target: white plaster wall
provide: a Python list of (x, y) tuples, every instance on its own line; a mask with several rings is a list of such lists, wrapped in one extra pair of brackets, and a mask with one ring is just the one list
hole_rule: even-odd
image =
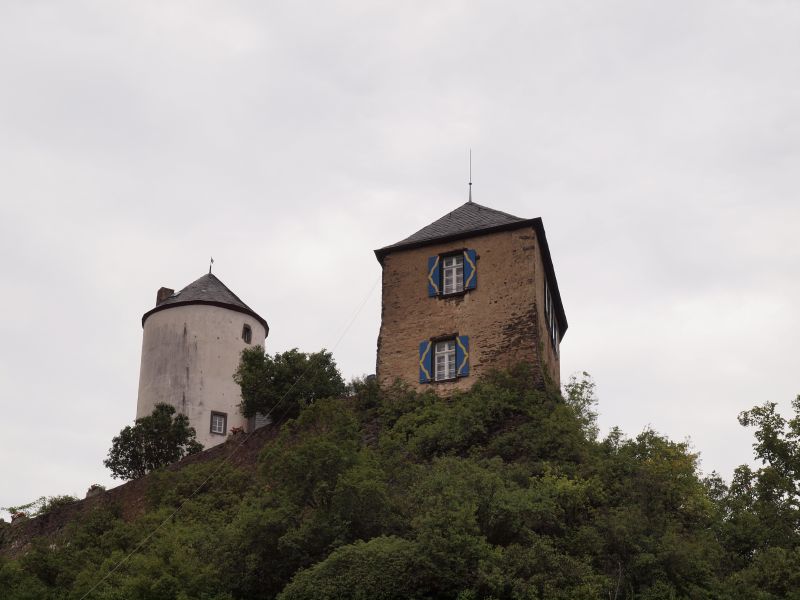
[[(136, 418), (149, 415), (156, 404), (161, 402), (173, 405), (179, 413), (186, 414), (197, 433), (197, 440), (207, 448), (225, 441), (227, 435), (210, 434), (211, 411), (227, 413), (227, 433), (233, 427), (247, 427), (246, 419), (239, 413), (240, 390), (232, 378), (239, 362), (241, 351), (245, 348), (259, 344), (264, 346), (266, 335), (264, 326), (249, 315), (224, 308), (206, 305), (187, 305), (170, 307), (150, 315), (144, 323), (141, 366)], [(242, 338), (243, 324), (248, 324), (252, 331), (252, 342), (249, 346)]]

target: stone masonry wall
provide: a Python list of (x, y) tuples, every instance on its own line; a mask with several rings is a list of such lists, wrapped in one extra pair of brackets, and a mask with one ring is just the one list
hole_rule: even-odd
[(544, 308), (545, 304), (545, 278), (543, 274), (543, 265), (540, 261), (538, 268), (539, 274), (535, 281), (536, 285), (536, 305), (541, 308), (537, 311), (538, 331), (542, 332), (540, 339), (540, 352), (544, 366), (546, 375), (551, 383), (560, 386), (560, 357), (559, 353), (553, 345), (550, 339), (546, 321)]
[[(382, 322), (378, 341), (377, 376), (384, 386), (399, 378), (421, 391), (433, 386), (437, 393), (446, 395), (455, 389), (467, 389), (483, 374), (494, 368), (507, 368), (519, 362), (535, 364), (538, 383), (544, 383), (545, 371), (555, 383), (559, 382), (558, 360), (549, 347), (542, 311), (544, 295), (544, 270), (535, 231), (529, 227), (466, 238), (453, 242), (392, 253), (384, 257), (382, 295)], [(467, 335), (470, 341), (470, 375), (452, 382), (420, 384), (418, 377), (418, 343), (428, 339), (452, 334)], [(477, 288), (461, 296), (446, 298), (429, 298), (427, 290), (427, 257), (471, 247), (477, 251)]]
[[(94, 510), (104, 507), (113, 508), (124, 521), (132, 521), (142, 516), (148, 508), (147, 498), (151, 477), (147, 475), (69, 505), (61, 506), (46, 514), (32, 519), (20, 519), (10, 524), (0, 521), (0, 556), (16, 556), (25, 553), (35, 538), (40, 537), (48, 538), (52, 543), (67, 543), (62, 538), (70, 523), (83, 521)], [(167, 467), (171, 471), (176, 471), (191, 465), (222, 459), (232, 466), (251, 473), (256, 470), (259, 456), (265, 445), (270, 443), (278, 435), (279, 427), (272, 425), (257, 430), (246, 437), (230, 436), (224, 443), (185, 458)]]

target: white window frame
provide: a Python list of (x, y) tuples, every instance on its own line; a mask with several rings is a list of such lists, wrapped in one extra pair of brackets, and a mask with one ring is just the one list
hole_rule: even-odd
[[(227, 428), (227, 414), (222, 412), (213, 411), (211, 414), (210, 423), (210, 433), (218, 435), (225, 435)], [(221, 422), (221, 430), (215, 427), (215, 422)]]
[(463, 254), (444, 256), (442, 262), (442, 291), (443, 295), (458, 293), (464, 291), (464, 259)]
[(455, 339), (450, 339), (441, 341), (435, 343), (434, 348), (434, 375), (436, 381), (442, 381), (456, 378), (456, 343)]

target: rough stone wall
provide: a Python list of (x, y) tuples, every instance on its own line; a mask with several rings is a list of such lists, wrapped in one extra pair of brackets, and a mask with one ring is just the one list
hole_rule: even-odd
[(247, 421), (239, 412), (238, 406), (241, 401), (240, 389), (231, 378), (239, 363), (241, 351), (250, 346), (242, 340), (242, 326), (247, 323), (252, 329), (252, 345), (265, 345), (266, 329), (252, 316), (220, 307), (204, 305), (174, 306), (150, 315), (144, 323), (142, 354), (137, 411), (137, 418), (150, 414), (155, 404), (161, 402), (171, 404), (179, 412), (187, 415), (197, 434), (197, 440), (207, 448), (225, 441), (225, 435), (210, 434), (211, 411), (227, 412), (227, 432), (233, 427), (247, 427)]
[[(421, 391), (431, 387), (443, 395), (457, 389), (467, 389), (483, 374), (494, 368), (507, 368), (519, 362), (527, 362), (536, 366), (537, 383), (543, 384), (545, 368), (554, 382), (559, 383), (558, 358), (546, 351), (547, 337), (542, 311), (544, 295), (544, 271), (538, 242), (533, 227), (470, 237), (458, 241), (391, 253), (383, 259), (382, 320), (379, 338), (376, 370), (379, 381), (385, 385), (399, 378)], [(418, 378), (418, 343), (428, 339), (452, 334), (467, 335), (470, 341), (470, 375), (451, 382), (420, 384)], [(477, 288), (462, 295), (448, 298), (429, 298), (427, 290), (427, 257), (471, 247), (477, 251)], [(542, 369), (542, 360), (551, 363)]]
[(560, 350), (557, 351), (550, 339), (545, 316), (545, 279), (544, 274), (543, 265), (540, 269), (540, 276), (536, 278), (536, 306), (542, 308), (537, 311), (538, 331), (542, 332), (540, 340), (540, 352), (544, 366), (544, 374), (548, 378), (550, 383), (560, 386)]
[[(0, 524), (0, 556), (16, 556), (25, 552), (35, 537), (48, 538), (55, 543), (67, 541), (60, 539), (65, 529), (70, 523), (84, 519), (92, 511), (102, 507), (114, 508), (124, 521), (134, 521), (148, 509), (148, 490), (152, 478), (148, 475), (64, 506), (58, 507), (51, 512), (32, 519), (21, 519), (9, 524)], [(279, 429), (274, 426), (267, 426), (250, 434), (245, 438), (234, 436), (223, 439), (227, 442), (188, 457), (166, 468), (171, 471), (178, 471), (188, 466), (223, 459), (232, 466), (250, 472), (256, 471), (259, 456), (264, 446), (277, 436)]]

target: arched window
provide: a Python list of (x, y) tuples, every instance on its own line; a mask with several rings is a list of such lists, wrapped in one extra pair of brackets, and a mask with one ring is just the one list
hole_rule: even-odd
[(246, 324), (244, 326), (243, 324), (242, 335), (242, 339), (243, 339), (245, 343), (250, 344), (252, 340), (252, 331), (250, 326)]

